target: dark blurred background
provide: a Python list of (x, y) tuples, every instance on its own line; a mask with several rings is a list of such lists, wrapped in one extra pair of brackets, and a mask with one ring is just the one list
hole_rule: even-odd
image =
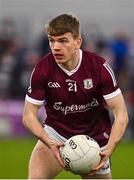
[[(24, 127), (21, 122), (25, 94), (29, 85), (30, 75), (35, 65), (43, 55), (44, 55), (49, 51), (49, 47), (47, 37), (44, 31), (44, 26), (52, 18), (64, 12), (69, 13), (76, 14), (81, 21), (81, 25), (83, 41), (82, 48), (95, 52), (105, 58), (111, 65), (115, 73), (119, 85), (123, 93), (129, 114), (129, 124), (127, 130), (123, 139), (126, 141), (134, 141), (134, 63), (134, 0), (56, 0), (0, 0), (0, 142), (6, 139), (7, 140), (16, 138), (32, 138), (32, 136)], [(42, 118), (44, 116), (41, 110), (39, 117)]]

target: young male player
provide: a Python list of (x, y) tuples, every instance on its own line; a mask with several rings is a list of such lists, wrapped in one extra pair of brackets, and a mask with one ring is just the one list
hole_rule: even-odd
[[(121, 139), (125, 131), (128, 121), (128, 116), (123, 97), (121, 91), (118, 87), (113, 71), (105, 60), (95, 54), (80, 49), (82, 41), (80, 30), (80, 24), (77, 18), (68, 14), (61, 14), (50, 21), (46, 28), (48, 36), (51, 52), (40, 60), (33, 71), (31, 76), (30, 85), (26, 97), (23, 118), (23, 122), (28, 129), (39, 139), (32, 153), (29, 165), (29, 179), (47, 179), (54, 178), (63, 168), (63, 163), (60, 157), (59, 149), (67, 139), (76, 134), (84, 134), (88, 135), (96, 140), (102, 148), (100, 164), (90, 173), (88, 175), (84, 175), (83, 178), (102, 178), (111, 179), (111, 173), (109, 159), (112, 153)], [(38, 121), (38, 110), (44, 104), (47, 116), (44, 123), (44, 129)], [(114, 122), (112, 128), (109, 116), (108, 109), (112, 110), (114, 117)]]

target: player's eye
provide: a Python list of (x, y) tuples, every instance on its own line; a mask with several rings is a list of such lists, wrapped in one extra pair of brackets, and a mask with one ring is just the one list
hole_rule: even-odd
[(49, 39), (49, 42), (52, 43), (55, 41), (53, 39)]
[(62, 39), (64, 40), (59, 40), (60, 43), (67, 43), (67, 40), (66, 40)]

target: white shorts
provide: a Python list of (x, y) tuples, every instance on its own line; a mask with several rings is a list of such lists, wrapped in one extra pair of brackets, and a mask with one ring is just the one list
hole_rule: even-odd
[[(44, 128), (46, 132), (51, 138), (52, 138), (60, 142), (65, 143), (67, 139), (59, 134), (58, 132), (51, 127), (47, 125), (46, 124)], [(98, 171), (95, 173), (98, 175), (103, 175), (107, 174), (111, 172), (110, 161), (109, 159), (108, 159), (104, 166)], [(100, 148), (102, 149), (106, 148), (104, 147)]]

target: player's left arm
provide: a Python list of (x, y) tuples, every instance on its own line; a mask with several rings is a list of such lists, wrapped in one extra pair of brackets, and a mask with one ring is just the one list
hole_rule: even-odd
[(96, 170), (101, 168), (102, 167), (103, 167), (107, 160), (112, 154), (118, 144), (122, 138), (125, 132), (128, 122), (128, 115), (126, 107), (124, 100), (124, 99), (121, 93), (116, 96), (112, 98), (105, 100), (106, 106), (111, 110), (112, 110), (114, 117), (114, 123), (113, 123), (109, 139), (108, 143), (106, 147), (100, 154), (102, 158), (101, 157), (101, 162), (99, 164), (95, 169)]
[(111, 155), (113, 151), (116, 147), (120, 141), (124, 134), (128, 123), (128, 115), (126, 107), (122, 93), (121, 93), (116, 96), (110, 99), (106, 100), (106, 104), (108, 108), (112, 110), (114, 117), (114, 122), (112, 127), (111, 132), (107, 146), (108, 150), (109, 149)]

